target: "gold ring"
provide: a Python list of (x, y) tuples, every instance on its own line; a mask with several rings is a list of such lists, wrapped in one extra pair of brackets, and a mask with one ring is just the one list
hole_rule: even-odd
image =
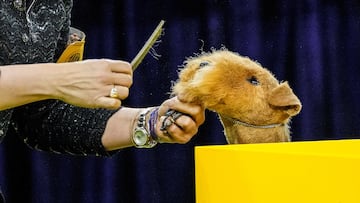
[(118, 98), (119, 94), (118, 96), (118, 91), (116, 87), (114, 86), (110, 91), (110, 97), (113, 98)]

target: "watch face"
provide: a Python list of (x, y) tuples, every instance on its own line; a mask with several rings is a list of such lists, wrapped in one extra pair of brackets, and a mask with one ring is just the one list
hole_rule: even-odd
[(139, 129), (135, 131), (133, 137), (134, 143), (139, 146), (142, 146), (146, 144), (148, 140), (148, 137), (144, 131), (140, 129)]

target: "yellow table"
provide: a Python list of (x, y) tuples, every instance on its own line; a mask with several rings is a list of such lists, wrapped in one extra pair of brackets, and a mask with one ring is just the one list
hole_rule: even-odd
[(360, 203), (360, 140), (338, 140), (336, 141), (317, 141), (263, 144), (253, 144), (210, 146), (200, 146), (195, 148), (196, 203), (230, 203), (234, 202), (257, 203)]

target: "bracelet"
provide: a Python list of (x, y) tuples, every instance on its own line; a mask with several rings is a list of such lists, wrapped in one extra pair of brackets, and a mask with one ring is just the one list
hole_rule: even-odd
[(133, 133), (132, 140), (136, 148), (151, 148), (153, 147), (158, 143), (157, 140), (152, 137), (149, 132), (149, 120), (147, 123), (146, 120), (147, 115), (150, 111), (150, 109), (146, 109), (141, 111), (137, 119), (136, 124), (134, 127)]
[(150, 118), (149, 116), (148, 124), (150, 135), (153, 139), (153, 140), (157, 140), (155, 141), (159, 142), (158, 135), (157, 137), (156, 130), (156, 126), (158, 115), (158, 113), (159, 107), (155, 107), (150, 113)]

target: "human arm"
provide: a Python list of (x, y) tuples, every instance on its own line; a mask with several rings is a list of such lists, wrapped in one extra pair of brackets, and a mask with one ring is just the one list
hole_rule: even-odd
[[(117, 109), (121, 104), (121, 99), (125, 99), (128, 95), (130, 87), (132, 83), (132, 73), (131, 66), (127, 62), (114, 60), (100, 59), (94, 59), (78, 62), (56, 64), (52, 63), (26, 64), (0, 66), (0, 111), (33, 102), (49, 99), (58, 99), (70, 104), (82, 107), (93, 108), (102, 108)], [(108, 97), (111, 89), (115, 86), (119, 93), (119, 98), (112, 98)]]
[[(204, 110), (201, 106), (180, 101), (177, 96), (167, 100), (158, 108), (158, 116), (157, 116), (154, 129), (159, 141), (163, 143), (179, 143), (183, 144), (188, 142), (197, 132), (199, 127), (205, 120)], [(132, 137), (134, 126), (142, 109), (136, 108), (122, 108), (109, 118), (102, 139), (102, 143), (106, 150), (110, 151), (113, 150), (126, 147), (133, 146)], [(165, 113), (170, 109), (175, 110), (184, 114), (176, 120), (176, 124), (170, 125), (167, 129), (167, 134), (160, 130), (160, 129), (165, 118)], [(148, 116), (146, 122), (150, 119)]]
[[(138, 116), (140, 108), (129, 108), (123, 107), (116, 111), (101, 109), (87, 109), (76, 107), (57, 101), (44, 101), (16, 108), (13, 117), (13, 121), (17, 124), (16, 128), (19, 134), (29, 146), (40, 150), (83, 155), (88, 154), (92, 154), (106, 156), (110, 154), (109, 152), (117, 149), (134, 146), (131, 139), (134, 122)], [(159, 108), (159, 116), (156, 124), (157, 128), (156, 133), (163, 142), (176, 143), (185, 143), (191, 139), (196, 133), (199, 127), (204, 121), (204, 109), (199, 106), (181, 102), (175, 97), (164, 102)], [(182, 129), (175, 125), (171, 125), (168, 130), (172, 137), (166, 137), (159, 129), (164, 118), (163, 116), (168, 109), (173, 109), (184, 113), (191, 116), (182, 116), (178, 118), (177, 123)]]

